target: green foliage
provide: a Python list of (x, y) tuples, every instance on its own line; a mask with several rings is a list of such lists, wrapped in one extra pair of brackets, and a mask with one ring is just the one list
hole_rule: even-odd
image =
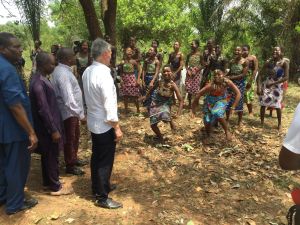
[(53, 20), (55, 27), (55, 33), (59, 34), (55, 43), (60, 43), (64, 45), (70, 46), (73, 41), (78, 40), (88, 39), (89, 34), (87, 28), (85, 21), (83, 12), (78, 0), (71, 0), (65, 1), (61, 4), (61, 0), (54, 0), (49, 6), (51, 13), (51, 19)]
[(117, 31), (122, 43), (126, 42), (130, 36), (136, 36), (140, 39), (145, 40), (157, 39), (162, 42), (171, 43), (176, 40), (182, 41), (187, 41), (188, 37), (193, 33), (192, 26), (189, 16), (189, 12), (186, 1), (182, 0), (167, 0), (163, 1), (157, 0), (118, 0), (117, 25)]
[(25, 50), (29, 48), (31, 39), (30, 35), (26, 26), (18, 22), (8, 22), (7, 24), (1, 25), (0, 26), (0, 32), (8, 32), (14, 34), (21, 42)]

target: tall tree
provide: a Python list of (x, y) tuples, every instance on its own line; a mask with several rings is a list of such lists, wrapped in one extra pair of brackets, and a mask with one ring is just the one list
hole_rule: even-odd
[(84, 13), (85, 19), (90, 36), (90, 39), (93, 40), (99, 37), (103, 37), (103, 35), (101, 31), (99, 22), (95, 8), (93, 0), (79, 0), (80, 3), (82, 7)]
[(45, 3), (45, 1), (43, 0), (15, 0), (16, 5), (18, 6), (19, 10), (23, 16), (24, 20), (25, 18), (25, 23), (28, 24), (33, 40), (39, 40), (40, 38), (40, 27), (41, 15), (43, 11)]
[(113, 45), (116, 45), (116, 22), (117, 4), (117, 0), (101, 0), (102, 18), (104, 24), (105, 32), (110, 38)]

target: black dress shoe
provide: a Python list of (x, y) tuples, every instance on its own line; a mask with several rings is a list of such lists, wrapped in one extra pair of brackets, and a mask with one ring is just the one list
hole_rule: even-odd
[(89, 163), (87, 161), (78, 159), (75, 164), (76, 166), (81, 167), (86, 165)]
[(26, 210), (31, 208), (38, 204), (38, 200), (37, 200), (33, 198), (29, 198), (31, 199), (24, 200), (24, 202), (23, 206), (19, 209), (15, 211), (9, 212), (5, 212), (9, 215), (10, 215)]
[(96, 200), (95, 203), (96, 206), (109, 209), (114, 209), (121, 208), (124, 206), (120, 203), (115, 201), (110, 198), (109, 198), (105, 200)]
[(84, 171), (79, 168), (75, 167), (71, 168), (67, 168), (66, 171), (67, 174), (79, 175), (83, 175), (86, 173)]

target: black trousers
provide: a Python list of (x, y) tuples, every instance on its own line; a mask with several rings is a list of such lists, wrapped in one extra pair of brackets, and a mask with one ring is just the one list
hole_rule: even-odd
[(90, 168), (91, 166), (91, 171), (92, 191), (96, 198), (100, 200), (105, 200), (108, 198), (108, 194), (110, 189), (110, 179), (112, 171), (114, 160), (116, 146), (114, 129), (110, 129), (110, 130), (106, 132), (101, 134), (97, 134), (91, 133), (92, 139), (92, 152), (91, 161)]

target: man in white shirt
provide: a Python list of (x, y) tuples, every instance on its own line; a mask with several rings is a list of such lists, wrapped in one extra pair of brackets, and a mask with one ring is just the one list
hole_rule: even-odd
[(299, 170), (300, 168), (300, 103), (299, 103), (295, 111), (294, 117), (290, 126), (288, 130), (288, 132), (284, 140), (282, 148), (279, 157), (279, 163), (281, 168), (287, 170)]
[(117, 105), (117, 97), (116, 90), (113, 79), (111, 75), (109, 66), (111, 57), (111, 45), (106, 42), (102, 39), (98, 38), (93, 43), (91, 49), (91, 53), (94, 60), (92, 65), (87, 68), (84, 73), (82, 79), (87, 108), (87, 125), (92, 137), (91, 175), (92, 185), (92, 190), (93, 194), (96, 198), (96, 206), (113, 209), (122, 207), (122, 204), (115, 201), (108, 197), (109, 192), (114, 189), (110, 183), (110, 179), (113, 166), (116, 144), (122, 137), (123, 135), (118, 122)]
[(72, 71), (71, 66), (75, 65), (76, 59), (73, 50), (70, 48), (61, 48), (57, 53), (57, 59), (59, 63), (56, 67), (52, 74), (52, 79), (51, 81), (55, 89), (58, 105), (64, 124), (65, 137), (64, 150), (64, 156), (66, 167), (66, 173), (77, 175), (82, 175), (85, 173), (76, 166), (80, 164), (77, 156), (79, 144), (80, 131), (79, 124), (79, 120), (84, 121), (85, 119), (82, 96), (82, 93), (77, 80)]

